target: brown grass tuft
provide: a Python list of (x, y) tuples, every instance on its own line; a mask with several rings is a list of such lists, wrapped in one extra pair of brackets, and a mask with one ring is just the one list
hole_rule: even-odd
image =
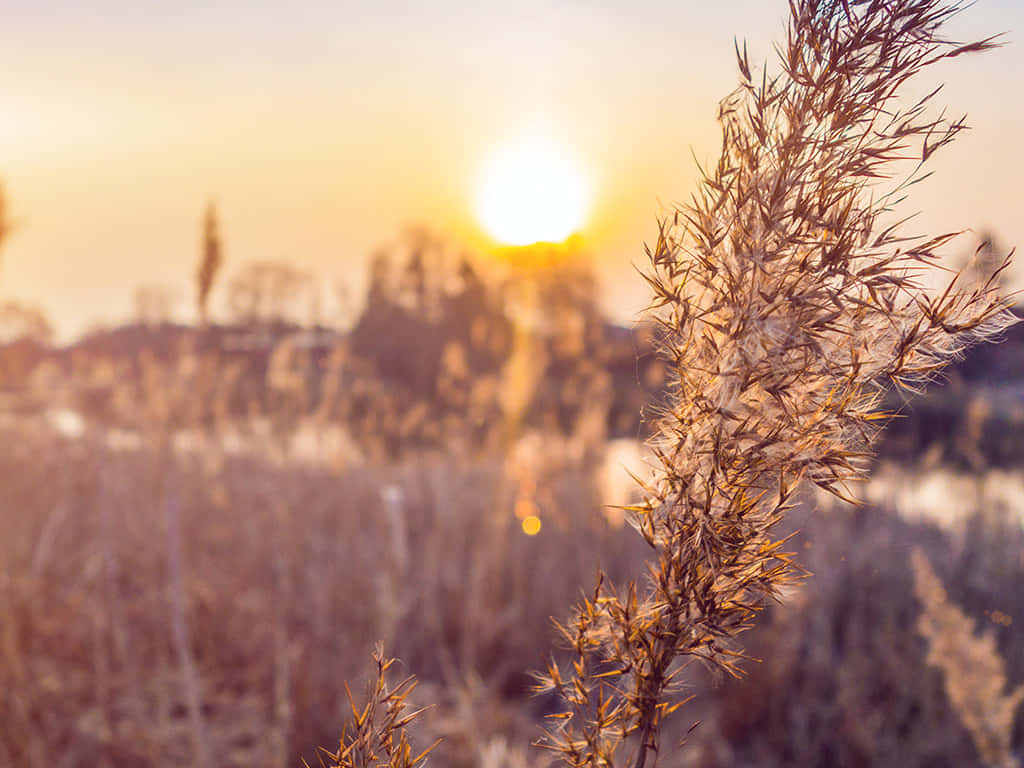
[(396, 683), (389, 683), (388, 673), (396, 660), (384, 658), (382, 646), (378, 646), (372, 656), (376, 667), (376, 676), (368, 694), (368, 701), (361, 707), (357, 705), (346, 684), (352, 719), (343, 729), (338, 751), (329, 755), (332, 768), (418, 768), (426, 764), (427, 755), (436, 747), (438, 742), (419, 753), (413, 751), (407, 728), (424, 710), (418, 710), (407, 713), (408, 698), (417, 685), (415, 677), (409, 676)]

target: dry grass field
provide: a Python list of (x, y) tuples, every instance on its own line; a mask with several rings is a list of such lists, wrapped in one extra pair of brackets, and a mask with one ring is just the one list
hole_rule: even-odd
[[(741, 87), (722, 103), (723, 150), (690, 205), (664, 223), (650, 255), (651, 313), (632, 330), (617, 328), (602, 315), (590, 271), (572, 261), (494, 278), (464, 259), (420, 248), (374, 262), (363, 312), (350, 330), (295, 323), (273, 309), (286, 273), (262, 264), (234, 324), (211, 324), (205, 310), (221, 258), (212, 209), (205, 220), (198, 328), (151, 321), (99, 332), (60, 348), (24, 332), (0, 350), (0, 767), (276, 768), (324, 763), (339, 768), (521, 768), (562, 764), (579, 768), (878, 767), (1020, 766), (1024, 750), (1024, 535), (1018, 443), (1004, 435), (1022, 420), (1013, 376), (992, 384), (990, 366), (1012, 371), (1021, 345), (946, 369), (978, 343), (1002, 339), (1016, 322), (997, 279), (1007, 263), (1000, 257), (972, 284), (960, 276), (936, 293), (925, 286), (950, 235), (907, 239), (887, 225), (906, 182), (877, 186), (910, 146), (925, 161), (966, 127), (895, 98), (905, 82), (935, 62), (993, 46), (945, 42), (942, 26), (963, 4), (926, 0), (795, 0), (776, 75), (761, 75), (738, 44)], [(911, 503), (936, 476), (946, 483), (930, 495), (931, 515)], [(904, 414), (886, 434), (886, 407)]]

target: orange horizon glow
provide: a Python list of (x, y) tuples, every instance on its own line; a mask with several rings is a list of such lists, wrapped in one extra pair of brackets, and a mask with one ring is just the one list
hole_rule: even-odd
[[(211, 199), (217, 202), (224, 250), (223, 281), (252, 261), (283, 261), (360, 297), (371, 253), (396, 241), (408, 225), (424, 225), (456, 247), (516, 263), (527, 255), (514, 249), (539, 241), (555, 245), (577, 231), (603, 288), (604, 305), (617, 320), (629, 323), (649, 300), (649, 290), (635, 268), (645, 266), (644, 243), (657, 238), (657, 219), (689, 199), (698, 178), (694, 161), (714, 163), (720, 144), (716, 104), (737, 85), (734, 37), (750, 41), (751, 59), (776, 67), (769, 43), (782, 32), (786, 3), (742, 0), (689, 8), (654, 0), (635, 5), (546, 3), (536, 0), (501, 6), (444, 0), (440, 6), (336, 4), (317, 0), (296, 15), (284, 3), (202, 3), (196, 0), (152, 7), (112, 0), (102, 14), (84, 0), (48, 4), (11, 0), (4, 11), (6, 45), (0, 51), (0, 179), (11, 218), (19, 223), (0, 251), (0, 295), (42, 307), (65, 341), (90, 328), (130, 320), (136, 286), (159, 282), (180, 295), (174, 319), (195, 319), (193, 282), (203, 209)], [(1024, 106), (1013, 99), (1024, 48), (1016, 42), (979, 57), (965, 57), (936, 78), (948, 82), (939, 104), (966, 114), (974, 129), (936, 157), (934, 179), (916, 187), (906, 212), (923, 211), (913, 230), (991, 229), (1005, 246), (1024, 245), (1019, 179), (1024, 175)], [(1024, 4), (993, 0), (966, 12), (958, 36), (968, 38), (1024, 27)], [(210, 295), (213, 320), (228, 316), (220, 282)], [(493, 160), (509, 144), (512, 160)], [(974, 248), (966, 236), (950, 250)], [(540, 150), (513, 149), (534, 141)], [(679, 23), (651, 24), (663, 16)]]

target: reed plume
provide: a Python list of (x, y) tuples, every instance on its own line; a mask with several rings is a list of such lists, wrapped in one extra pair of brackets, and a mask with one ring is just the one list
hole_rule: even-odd
[(376, 677), (370, 688), (367, 702), (361, 707), (357, 705), (347, 687), (353, 720), (343, 728), (338, 751), (329, 754), (331, 768), (420, 768), (426, 764), (427, 756), (438, 743), (417, 754), (413, 752), (406, 727), (421, 714), (423, 710), (406, 713), (409, 696), (417, 685), (415, 677), (410, 676), (395, 684), (389, 682), (388, 673), (395, 660), (384, 658), (382, 647), (378, 645), (373, 654)]
[(1024, 699), (1024, 685), (1018, 686), (1008, 694), (1003, 693), (1007, 686), (1006, 662), (1000, 656), (993, 633), (977, 634), (975, 622), (950, 601), (940, 579), (922, 550), (916, 549), (911, 553), (915, 593), (923, 608), (917, 626), (929, 645), (928, 662), (942, 670), (949, 699), (971, 736), (977, 750), (986, 765), (996, 768), (1018, 768), (1019, 763), (1011, 750), (1015, 711)]
[(880, 394), (889, 383), (916, 390), (973, 341), (993, 338), (1014, 321), (995, 284), (1008, 259), (980, 286), (961, 291), (955, 275), (942, 292), (927, 292), (924, 277), (939, 266), (939, 249), (956, 235), (903, 236), (894, 208), (934, 153), (965, 129), (965, 121), (928, 116), (934, 92), (907, 107), (895, 97), (912, 77), (938, 61), (994, 47), (994, 38), (960, 45), (941, 36), (942, 27), (964, 4), (928, 0), (791, 0), (787, 42), (780, 50), (780, 72), (755, 76), (745, 49), (736, 48), (741, 86), (721, 103), (722, 150), (717, 166), (704, 172), (695, 198), (663, 226), (650, 256), (654, 315), (660, 327), (662, 351), (671, 369), (669, 402), (661, 416), (655, 446), (660, 466), (643, 504), (631, 509), (635, 526), (654, 552), (649, 578), (619, 591), (602, 580), (561, 630), (576, 656), (568, 668), (552, 661), (540, 687), (556, 691), (566, 703), (545, 743), (570, 766), (645, 768), (657, 758), (661, 721), (681, 705), (682, 669), (695, 658), (734, 675), (743, 656), (735, 641), (763, 606), (799, 577), (799, 570), (773, 531), (806, 481), (848, 499), (847, 481), (862, 475), (872, 439), (887, 417), (879, 409)]
[(221, 242), (218, 225), (218, 219), (215, 206), (211, 202), (204, 213), (200, 261), (196, 273), (197, 305), (200, 327), (206, 327), (208, 320), (208, 308), (209, 296), (223, 260)]

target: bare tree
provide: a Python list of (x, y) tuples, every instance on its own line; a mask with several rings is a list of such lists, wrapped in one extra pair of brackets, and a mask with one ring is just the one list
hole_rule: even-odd
[(179, 298), (176, 291), (169, 285), (158, 283), (146, 283), (136, 287), (134, 296), (135, 302), (135, 314), (137, 322), (147, 325), (159, 325), (167, 323), (172, 319)]
[(1, 246), (8, 233), (8, 226), (6, 208), (6, 199), (2, 187), (0, 187), (0, 244)]
[(233, 277), (228, 286), (228, 300), (231, 312), (236, 321), (252, 324), (269, 324), (293, 320), (302, 314), (302, 309), (310, 307), (309, 298), (316, 286), (310, 275), (284, 263), (267, 261), (249, 264)]
[(972, 288), (983, 285), (996, 271), (996, 284), (1002, 285), (1005, 273), (997, 270), (1006, 258), (1007, 250), (1002, 248), (997, 237), (992, 231), (982, 230), (977, 236), (975, 249), (962, 257), (957, 266), (964, 276), (965, 284)]
[(0, 187), (0, 249), (9, 236), (14, 226), (8, 211), (8, 205), (2, 184)]
[(51, 324), (40, 308), (13, 301), (6, 301), (0, 304), (0, 343), (4, 344), (21, 340), (29, 340), (42, 344), (48, 344), (52, 341), (53, 331)]

